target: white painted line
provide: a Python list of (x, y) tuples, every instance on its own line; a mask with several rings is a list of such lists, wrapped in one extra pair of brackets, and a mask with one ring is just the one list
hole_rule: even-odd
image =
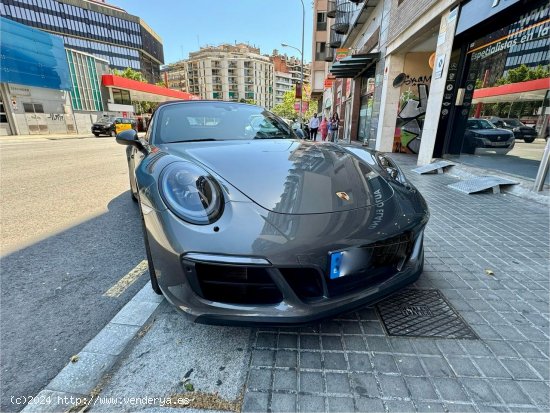
[(124, 276), (115, 284), (104, 293), (103, 296), (117, 298), (130, 286), (145, 272), (147, 271), (148, 267), (147, 260), (143, 260), (133, 269)]

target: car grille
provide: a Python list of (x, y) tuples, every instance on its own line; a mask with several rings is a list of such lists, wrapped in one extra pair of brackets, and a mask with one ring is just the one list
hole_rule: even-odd
[(198, 289), (197, 293), (205, 299), (218, 302), (238, 304), (273, 304), (281, 302), (283, 298), (281, 293), (266, 270), (267, 268), (253, 267), (228, 266), (197, 263), (195, 266), (195, 273)]

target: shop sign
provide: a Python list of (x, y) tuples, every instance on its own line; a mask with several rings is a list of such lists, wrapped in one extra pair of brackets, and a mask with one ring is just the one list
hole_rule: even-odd
[(347, 78), (346, 81), (346, 95), (348, 98), (351, 94), (351, 78)]
[(336, 50), (335, 59), (336, 61), (340, 61), (341, 60), (349, 55), (350, 51), (348, 48), (339, 48), (337, 49)]
[[(309, 102), (305, 101), (303, 101), (302, 104), (302, 113), (304, 113), (308, 111), (309, 107)], [(299, 112), (300, 110), (300, 102), (295, 102), (294, 107), (295, 111)]]
[(333, 79), (327, 78), (324, 81), (324, 88), (327, 89), (331, 88), (333, 84)]
[(9, 85), (9, 90), (12, 95), (23, 96), (31, 96), (31, 92), (29, 88), (20, 87), (12, 85)]

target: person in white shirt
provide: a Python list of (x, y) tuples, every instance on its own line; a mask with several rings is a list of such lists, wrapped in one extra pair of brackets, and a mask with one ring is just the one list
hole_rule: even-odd
[(313, 117), (311, 118), (309, 122), (310, 138), (311, 140), (316, 141), (316, 138), (320, 122), (318, 116), (317, 118), (317, 113), (314, 113)]

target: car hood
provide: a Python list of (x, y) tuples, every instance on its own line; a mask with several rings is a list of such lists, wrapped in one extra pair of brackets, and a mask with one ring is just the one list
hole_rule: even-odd
[(376, 170), (374, 158), (367, 150), (364, 157), (360, 158), (334, 144), (318, 144), (296, 140), (255, 140), (251, 141), (231, 141), (163, 144), (160, 148), (169, 153), (200, 164), (220, 176), (261, 207), (274, 212), (289, 214), (313, 214), (345, 211), (373, 205), (380, 205), (393, 196), (393, 189)]
[(485, 136), (489, 137), (493, 136), (497, 136), (499, 135), (505, 137), (511, 137), (513, 134), (510, 130), (498, 128), (494, 128), (496, 129), (471, 129), (472, 132), (476, 134)]

